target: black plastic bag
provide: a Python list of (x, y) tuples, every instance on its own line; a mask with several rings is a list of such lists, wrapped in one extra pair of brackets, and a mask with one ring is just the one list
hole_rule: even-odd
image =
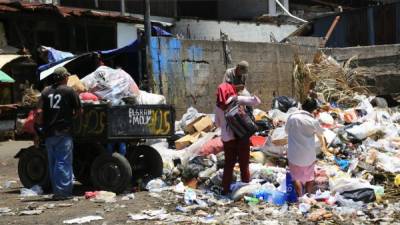
[(351, 191), (346, 191), (340, 194), (345, 198), (347, 199), (351, 199), (354, 201), (362, 201), (365, 203), (367, 203), (374, 202), (376, 199), (375, 193), (373, 189), (369, 188), (362, 188), (364, 189), (359, 189)]
[(287, 96), (278, 96), (273, 99), (272, 105), (272, 109), (278, 109), (281, 111), (286, 113), (289, 109), (293, 107), (297, 107), (298, 106), (298, 102), (292, 98)]

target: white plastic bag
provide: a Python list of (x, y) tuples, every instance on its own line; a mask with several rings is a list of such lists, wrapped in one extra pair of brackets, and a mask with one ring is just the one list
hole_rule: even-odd
[(272, 132), (271, 136), (271, 140), (274, 145), (279, 145), (277, 146), (286, 145), (288, 142), (288, 135), (285, 130), (285, 127), (279, 127), (275, 129)]
[(103, 220), (104, 218), (100, 216), (94, 216), (93, 215), (89, 216), (81, 217), (77, 218), (68, 220), (64, 220), (63, 223), (66, 224), (79, 224), (88, 223), (92, 221)]
[(111, 101), (115, 104), (119, 104), (122, 98), (127, 97), (133, 97), (139, 95), (139, 89), (135, 82), (130, 75), (121, 69), (113, 69), (106, 66), (101, 66), (92, 73), (84, 77), (81, 81), (89, 91), (100, 97)]
[(99, 203), (109, 203), (116, 202), (116, 193), (107, 191), (98, 191), (95, 197), (91, 199), (91, 201)]
[(361, 179), (357, 178), (341, 177), (339, 178), (334, 178), (329, 180), (329, 183), (331, 192), (336, 193), (341, 193), (347, 191), (351, 191), (366, 188), (373, 188), (373, 187), (368, 181)]
[(323, 112), (319, 114), (319, 118), (318, 119), (321, 124), (321, 125), (329, 127), (333, 127), (334, 125), (334, 120), (332, 116), (328, 113), (327, 112)]
[(362, 140), (376, 133), (380, 128), (381, 127), (377, 125), (372, 122), (369, 122), (369, 121), (357, 126), (353, 126), (353, 127), (346, 130), (347, 132), (355, 137), (360, 140)]
[(288, 118), (288, 116), (289, 114), (283, 112), (278, 109), (273, 109), (269, 111), (268, 114), (271, 119), (275, 121), (282, 121), (286, 122)]
[(187, 113), (183, 114), (182, 118), (179, 122), (181, 129), (184, 130), (186, 126), (192, 122), (196, 119), (204, 114), (199, 113), (196, 108), (190, 107), (189, 107), (186, 112)]
[(393, 173), (399, 173), (400, 171), (400, 162), (399, 158), (390, 156), (391, 155), (379, 152), (378, 152), (377, 156), (377, 160), (378, 160), (377, 166), (385, 170), (386, 171)]
[(261, 151), (262, 151), (266, 154), (272, 156), (280, 157), (284, 155), (287, 151), (287, 145), (276, 145), (272, 143), (272, 139), (271, 136), (269, 136), (262, 147), (261, 146)]
[(162, 95), (161, 95), (150, 93), (143, 91), (140, 90), (138, 95), (135, 97), (136, 101), (137, 104), (144, 105), (151, 105), (166, 104), (166, 100), (164, 96)]
[(360, 99), (361, 101), (356, 108), (357, 109), (362, 109), (366, 111), (368, 115), (369, 114), (371, 113), (375, 110), (374, 109), (369, 100), (364, 96), (365, 97)]
[(154, 179), (148, 182), (146, 186), (146, 189), (150, 191), (148, 192), (160, 192), (164, 189), (161, 188), (167, 187), (166, 186), (165, 182), (158, 178), (156, 179)]
[(43, 194), (43, 189), (38, 185), (34, 185), (31, 189), (23, 188), (22, 187), (20, 191), (21, 193), (20, 195), (23, 197), (37, 196)]

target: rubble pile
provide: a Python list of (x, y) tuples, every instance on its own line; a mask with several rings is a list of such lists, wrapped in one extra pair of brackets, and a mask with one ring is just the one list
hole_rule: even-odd
[[(294, 107), (281, 112), (278, 107), (267, 112), (255, 109), (253, 113), (261, 129), (252, 137), (250, 173), (252, 179), (250, 183), (240, 183), (239, 165), (235, 167), (234, 175), (236, 182), (231, 185), (232, 194), (228, 197), (220, 195), (224, 161), (224, 155), (219, 130), (212, 125), (213, 115), (203, 114), (191, 107), (176, 124), (177, 141), (162, 141), (153, 145), (163, 157), (164, 165), (164, 175), (157, 182), (162, 184), (155, 189), (148, 186), (149, 192), (157, 190), (157, 197), (171, 203), (175, 208), (165, 212), (167, 216), (156, 219), (168, 222), (182, 222), (186, 221), (206, 223), (237, 224), (251, 220), (257, 224), (314, 222), (323, 221), (327, 223), (341, 223), (349, 221), (366, 223), (387, 222), (395, 222), (399, 220), (400, 150), (400, 115), (399, 108), (388, 108), (385, 100), (370, 95), (357, 77), (360, 71), (349, 68), (348, 61), (343, 68), (330, 57), (319, 53), (314, 64), (298, 65), (297, 74), (303, 74), (307, 66), (308, 73), (297, 85), (303, 85), (299, 93), (308, 93), (311, 88), (318, 91), (320, 106), (316, 117), (325, 131), (324, 136), (327, 146), (321, 146), (321, 140), (315, 139), (318, 160), (315, 172), (315, 193), (297, 197), (297, 201), (291, 198), (293, 186), (286, 168), (287, 135), (283, 129), (289, 115), (298, 109)], [(293, 106), (297, 105), (292, 101), (284, 100)]]
[[(327, 103), (322, 106), (317, 116), (320, 123), (325, 130), (324, 135), (328, 146), (321, 146), (316, 139), (316, 150), (319, 158), (315, 173), (316, 193), (298, 197), (297, 203), (291, 204), (287, 201), (287, 177), (285, 156), (287, 148), (287, 136), (283, 129), (288, 115), (296, 109), (291, 109), (286, 113), (274, 109), (268, 112), (255, 109), (257, 119), (268, 123), (274, 129), (266, 134), (261, 131), (254, 136), (264, 138), (261, 146), (252, 145), (250, 171), (252, 180), (249, 184), (239, 182), (240, 178), (239, 167), (235, 168), (234, 176), (237, 181), (231, 186), (232, 194), (229, 199), (220, 196), (224, 159), (222, 147), (218, 142), (219, 130), (214, 128), (203, 130), (191, 130), (198, 121), (211, 116), (198, 113), (193, 107), (183, 117), (184, 121), (177, 121), (177, 131), (183, 138), (177, 140), (178, 147), (183, 141), (186, 147), (173, 149), (166, 141), (152, 145), (163, 156), (164, 166), (164, 174), (157, 190), (161, 200), (173, 202), (177, 199), (175, 217), (167, 217), (176, 222), (187, 219), (201, 221), (189, 215), (203, 215), (202, 219), (212, 223), (228, 223), (225, 221), (248, 221), (250, 215), (259, 223), (272, 219), (278, 219), (281, 223), (283, 215), (290, 215), (287, 222), (320, 221), (343, 222), (348, 219), (373, 223), (377, 221), (397, 222), (399, 206), (397, 202), (400, 196), (398, 186), (400, 182), (399, 145), (400, 114), (396, 108), (374, 108), (370, 102), (374, 98), (356, 94), (353, 98), (359, 102), (355, 108), (337, 108)], [(203, 151), (207, 143), (213, 143), (213, 146), (220, 149), (216, 151)], [(191, 123), (186, 119), (192, 112)], [(186, 141), (186, 136), (192, 136), (192, 140)], [(237, 210), (228, 215), (227, 212), (233, 209)], [(226, 201), (224, 205), (217, 201)], [(177, 214), (186, 218), (177, 218)]]

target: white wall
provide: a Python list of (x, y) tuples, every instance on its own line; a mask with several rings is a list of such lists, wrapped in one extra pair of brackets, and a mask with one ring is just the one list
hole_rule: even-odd
[(171, 30), (173, 34), (183, 35), (186, 39), (207, 40), (220, 40), (220, 30), (228, 35), (229, 39), (234, 41), (253, 42), (270, 42), (270, 34), (272, 33), (279, 42), (297, 29), (296, 25), (283, 25), (279, 26), (272, 24), (259, 23), (259, 24), (247, 22), (231, 22), (200, 20), (183, 19), (175, 22), (175, 26)]
[(129, 44), (135, 40), (137, 39), (137, 28), (134, 24), (124, 23), (117, 23), (117, 46), (118, 48), (123, 47)]

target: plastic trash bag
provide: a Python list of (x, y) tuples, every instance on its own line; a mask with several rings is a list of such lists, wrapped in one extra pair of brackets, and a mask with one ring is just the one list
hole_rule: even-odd
[(20, 192), (21, 192), (20, 196), (24, 197), (37, 196), (43, 194), (43, 189), (38, 185), (34, 185), (31, 189), (23, 188), (21, 188)]
[(326, 112), (323, 112), (319, 114), (319, 118), (318, 119), (321, 124), (321, 126), (328, 128), (333, 128), (335, 122), (333, 118), (330, 114)]
[(161, 192), (162, 190), (162, 188), (166, 187), (166, 186), (165, 182), (158, 178), (152, 180), (147, 183), (146, 188), (149, 192)]
[(364, 189), (359, 189), (355, 190), (342, 192), (341, 194), (344, 198), (348, 199), (352, 199), (354, 201), (362, 201), (365, 203), (374, 202), (376, 199), (374, 189), (368, 188), (362, 188)]
[(288, 118), (289, 114), (283, 112), (278, 109), (273, 109), (269, 111), (268, 112), (268, 116), (274, 121), (282, 121), (286, 122)]
[(240, 199), (244, 196), (246, 195), (250, 195), (261, 188), (261, 186), (258, 182), (257, 184), (245, 184), (235, 190), (232, 190), (232, 200), (236, 201)]
[(273, 99), (272, 106), (273, 109), (278, 109), (281, 111), (286, 113), (290, 108), (294, 107), (298, 107), (298, 102), (292, 98), (287, 96), (278, 96)]
[(286, 145), (288, 142), (288, 135), (285, 130), (285, 127), (279, 127), (272, 131), (271, 138), (271, 140), (273, 144), (281, 146), (282, 145)]
[(107, 191), (96, 191), (95, 194), (94, 198), (93, 198), (90, 200), (99, 203), (111, 203), (116, 202), (116, 193)]
[(371, 104), (368, 100), (369, 99), (364, 98), (366, 99), (361, 100), (361, 101), (356, 108), (357, 109), (361, 109), (366, 111), (367, 113), (368, 114), (373, 112), (374, 110), (373, 106)]
[(136, 104), (143, 105), (153, 105), (166, 104), (166, 100), (164, 96), (162, 95), (155, 94), (140, 90), (139, 93), (140, 94), (135, 97), (136, 101)]
[(279, 157), (284, 155), (287, 151), (287, 145), (277, 145), (273, 144), (271, 136), (269, 136), (264, 144), (261, 148), (261, 152), (262, 151), (266, 154), (271, 156), (275, 156)]
[(374, 134), (378, 131), (379, 131), (380, 127), (374, 123), (370, 122), (369, 122), (362, 123), (364, 124), (354, 126), (346, 130), (349, 134), (353, 136), (359, 140), (363, 140), (369, 136), (373, 135)]
[(95, 216), (91, 215), (93, 216), (88, 216), (76, 218), (75, 219), (65, 220), (62, 222), (65, 224), (81, 224), (88, 223), (92, 221), (103, 220), (104, 218), (100, 216)]
[(331, 178), (329, 181), (330, 188), (331, 192), (336, 193), (334, 192), (341, 193), (347, 191), (349, 191), (366, 188), (373, 188), (373, 186), (367, 181), (362, 179), (356, 178), (342, 177), (338, 177), (340, 178)]
[(384, 153), (378, 152), (377, 155), (377, 167), (381, 168), (386, 171), (393, 173), (399, 173), (400, 171), (400, 161), (398, 157), (394, 157)]
[(350, 160), (345, 159), (341, 159), (337, 157), (334, 158), (336, 163), (340, 168), (343, 171), (347, 171), (348, 167), (349, 169), (350, 164)]
[(375, 97), (375, 98), (370, 101), (372, 102), (370, 102), (373, 107), (382, 108), (388, 108), (388, 104), (386, 100), (386, 99), (379, 97)]
[(92, 73), (84, 77), (81, 81), (89, 91), (101, 98), (112, 101), (113, 105), (117, 105), (120, 104), (121, 99), (125, 97), (132, 97), (140, 95), (139, 89), (135, 82), (130, 75), (121, 69), (114, 69), (104, 66), (100, 66)]
[(182, 130), (184, 130), (186, 127), (188, 125), (196, 119), (204, 114), (199, 113), (194, 107), (189, 107), (186, 112), (182, 117), (180, 121), (179, 120), (179, 125)]

